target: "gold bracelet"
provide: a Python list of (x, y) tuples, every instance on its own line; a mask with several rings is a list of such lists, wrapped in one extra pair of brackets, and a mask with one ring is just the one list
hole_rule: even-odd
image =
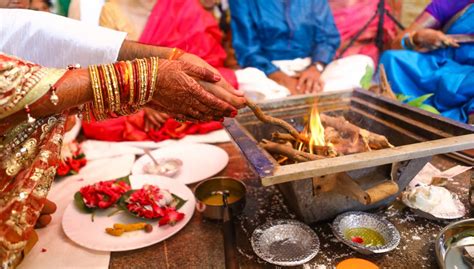
[(130, 61), (126, 61), (127, 67), (128, 79), (130, 87), (129, 102), (128, 102), (130, 106), (134, 104), (133, 99), (134, 101), (135, 83), (133, 69), (133, 67)]
[(89, 70), (94, 98), (93, 104), (93, 108), (92, 110), (94, 114), (94, 116), (97, 120), (101, 120), (102, 119), (103, 109), (103, 97), (101, 93), (100, 79), (99, 78), (97, 66), (93, 65), (92, 65), (88, 68)]
[(158, 59), (157, 57), (153, 57), (151, 58), (152, 64), (152, 72), (151, 76), (152, 78), (150, 84), (150, 90), (149, 94), (148, 99), (147, 101), (149, 102), (152, 100), (156, 86), (157, 77), (158, 69)]
[(115, 100), (114, 104), (115, 110), (112, 112), (115, 112), (120, 113), (121, 109), (121, 103), (120, 98), (121, 98), (120, 94), (120, 90), (118, 84), (118, 80), (116, 75), (115, 70), (112, 64), (108, 64), (105, 66), (109, 69), (109, 73), (111, 77), (113, 91), (114, 93), (114, 100)]
[(107, 114), (113, 115), (112, 114), (116, 109), (115, 104), (115, 100), (114, 91), (112, 85), (111, 78), (107, 65), (102, 65), (100, 66), (104, 75), (104, 80), (105, 78), (107, 92), (108, 96), (107, 96), (109, 107)]
[(141, 59), (140, 62), (141, 62), (142, 70), (142, 93), (140, 103), (138, 104), (142, 106), (146, 104), (147, 93), (148, 85), (148, 68), (147, 60), (143, 59)]

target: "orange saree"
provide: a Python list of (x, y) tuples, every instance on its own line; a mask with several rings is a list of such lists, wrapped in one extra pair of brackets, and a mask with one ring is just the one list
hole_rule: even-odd
[(11, 126), (6, 118), (10, 115), (23, 109), (25, 105), (31, 104), (47, 93), (50, 87), (56, 81), (64, 74), (63, 70), (43, 68), (37, 65), (8, 56), (0, 53), (0, 119), (2, 123), (0, 128), (0, 257), (2, 268), (8, 268), (15, 267), (22, 257), (23, 251), (31, 234), (44, 203), (51, 184), (56, 172), (56, 168), (60, 161), (59, 156), (64, 129), (65, 115), (51, 116), (37, 119), (33, 122), (24, 121), (16, 126)]

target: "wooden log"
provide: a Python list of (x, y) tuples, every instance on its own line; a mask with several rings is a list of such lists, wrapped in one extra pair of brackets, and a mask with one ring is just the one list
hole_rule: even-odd
[(386, 148), (394, 147), (393, 145), (389, 143), (388, 139), (385, 136), (374, 133), (369, 131), (365, 129), (360, 128), (360, 134), (362, 137), (366, 142), (370, 148), (376, 150)]
[(270, 153), (277, 154), (279, 154), (287, 157), (294, 161), (301, 162), (324, 159), (324, 157), (309, 153), (300, 151), (297, 150), (288, 145), (276, 143), (265, 139), (263, 139), (259, 144), (259, 145)]
[(347, 173), (343, 172), (342, 173), (330, 174), (325, 176), (317, 177), (313, 177), (313, 194), (316, 195), (322, 192), (335, 192), (348, 197), (357, 201), (362, 204), (366, 205), (370, 203), (370, 199), (367, 193), (361, 188), (359, 184), (352, 179)]
[(287, 131), (298, 141), (302, 141), (304, 138), (292, 125), (281, 119), (275, 118), (267, 115), (254, 103), (248, 100), (246, 102), (248, 107), (250, 108), (258, 119), (263, 122), (268, 123), (279, 126)]
[[(327, 157), (333, 157), (337, 156), (337, 154), (334, 148), (330, 146), (326, 145), (322, 146), (317, 145), (313, 145), (313, 150), (314, 154)], [(289, 134), (285, 133), (274, 132), (273, 134), (272, 132), (272, 138), (276, 140), (280, 140), (294, 142), (297, 140), (294, 137)], [(301, 142), (305, 144), (308, 148), (309, 146), (309, 140), (304, 134), (300, 136), (304, 139)]]
[(399, 190), (399, 186), (395, 182), (390, 180), (386, 180), (369, 189), (368, 188), (365, 192), (369, 195), (369, 200), (368, 204), (373, 204), (383, 200), (393, 195), (397, 194)]

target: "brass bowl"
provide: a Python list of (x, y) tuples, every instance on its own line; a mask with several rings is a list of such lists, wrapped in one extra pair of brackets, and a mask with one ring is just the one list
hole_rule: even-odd
[(227, 190), (231, 193), (228, 199), (228, 205), (231, 210), (233, 215), (237, 215), (241, 213), (245, 206), (246, 187), (243, 182), (233, 178), (227, 177), (214, 177), (200, 183), (196, 186), (194, 192), (197, 200), (196, 209), (200, 212), (207, 218), (215, 220), (222, 220), (223, 218), (224, 206), (220, 195), (213, 200), (208, 199), (212, 196), (215, 196), (214, 192)]

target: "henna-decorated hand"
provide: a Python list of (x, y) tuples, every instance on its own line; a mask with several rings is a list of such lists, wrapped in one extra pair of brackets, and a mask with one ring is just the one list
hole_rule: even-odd
[[(218, 97), (225, 100), (237, 108), (242, 108), (245, 104), (241, 102), (243, 99), (236, 99), (232, 96), (243, 97), (245, 92), (236, 89), (223, 78), (221, 80), (215, 83), (219, 87), (224, 89), (232, 95), (227, 95), (224, 91), (214, 92), (212, 93), (217, 95)], [(205, 61), (201, 58), (193, 54), (185, 53), (178, 59), (183, 61), (188, 62), (197, 66), (205, 68), (210, 70), (219, 75), (219, 71), (210, 65)], [(226, 95), (232, 97), (230, 100), (224, 99)], [(205, 87), (206, 90), (210, 90), (209, 89)]]
[(196, 66), (187, 62), (179, 61), (159, 60), (159, 68), (157, 80), (157, 87), (152, 101), (147, 106), (166, 113), (174, 115), (177, 119), (189, 120), (193, 122), (215, 120), (219, 120), (225, 117), (235, 116), (237, 112), (236, 106), (230, 103), (234, 103), (241, 107), (245, 105), (245, 98), (231, 94), (225, 89), (215, 83), (221, 80), (221, 76), (208, 69)]
[(170, 117), (168, 114), (161, 112), (148, 108), (144, 108), (145, 131), (154, 130), (158, 130), (166, 120)]

